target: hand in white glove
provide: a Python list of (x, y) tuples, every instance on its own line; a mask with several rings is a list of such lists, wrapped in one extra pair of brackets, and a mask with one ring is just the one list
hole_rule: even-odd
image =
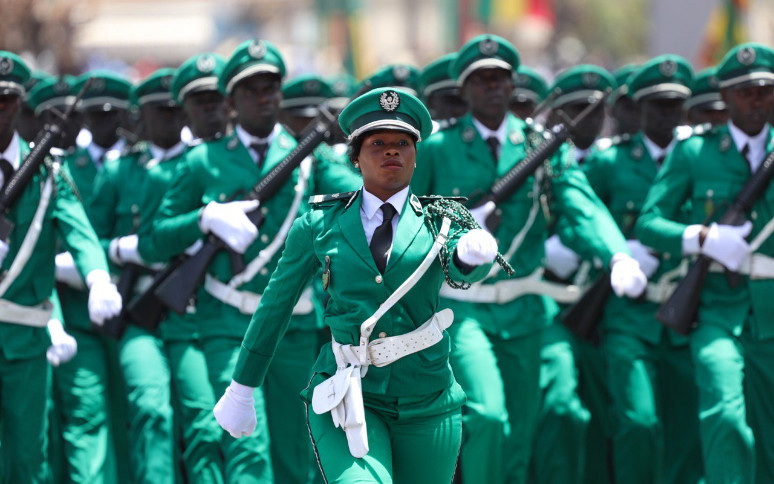
[(710, 227), (704, 242), (701, 247), (701, 253), (710, 257), (732, 271), (737, 271), (740, 267), (742, 263), (749, 254), (749, 245), (745, 239), (750, 233), (752, 229), (752, 223), (748, 220), (741, 226), (720, 225), (713, 223)]
[(132, 234), (130, 235), (116, 238), (111, 240), (109, 245), (108, 254), (112, 262), (119, 265), (130, 263), (141, 265), (146, 265), (146, 264), (138, 253), (138, 238), (137, 234)]
[(643, 293), (647, 285), (647, 278), (641, 269), (637, 261), (630, 256), (622, 253), (617, 253), (613, 257), (610, 263), (611, 269), (611, 276), (610, 274), (611, 285), (616, 295), (620, 297), (626, 296), (632, 298), (637, 298)]
[(490, 263), (495, 259), (497, 252), (497, 243), (491, 234), (485, 230), (481, 229), (473, 229), (464, 234), (457, 243), (456, 250), (458, 259), (465, 264), (472, 266), (476, 266)]
[(256, 199), (249, 201), (236, 201), (224, 203), (211, 202), (202, 210), (199, 223), (201, 230), (205, 233), (212, 233), (221, 239), (236, 252), (243, 254), (256, 238), (258, 234), (257, 228), (245, 214), (259, 207), (259, 203)]
[(469, 210), (469, 211), (473, 217), (482, 229), (489, 230), (485, 223), (488, 216), (496, 209), (496, 205), (492, 200), (480, 206)]
[(237, 438), (251, 435), (255, 428), (257, 423), (254, 405), (255, 404), (253, 394), (254, 388), (240, 384), (232, 380), (231, 384), (215, 406), (213, 410), (216, 420), (222, 428), (226, 430), (232, 437)]
[(0, 266), (1, 266), (3, 262), (9, 251), (9, 245), (3, 241), (1, 239), (0, 241)]
[(638, 262), (641, 269), (648, 279), (653, 275), (658, 268), (661, 261), (651, 253), (650, 250), (636, 239), (627, 240), (627, 245), (633, 258)]
[(91, 321), (100, 326), (105, 323), (104, 321), (118, 315), (122, 308), (122, 299), (116, 287), (110, 280), (108, 273), (100, 269), (94, 269), (86, 277), (86, 283), (89, 289), (88, 309)]
[(546, 268), (562, 279), (566, 279), (572, 275), (579, 267), (579, 259), (575, 252), (563, 245), (557, 234), (546, 239), (545, 246), (545, 252)]
[(77, 351), (77, 342), (72, 336), (65, 331), (60, 321), (56, 319), (50, 319), (47, 326), (52, 344), (47, 350), (46, 356), (49, 363), (53, 366), (58, 366), (59, 364), (68, 362), (74, 357)]
[(57, 281), (68, 285), (76, 289), (85, 289), (86, 287), (80, 273), (76, 267), (72, 255), (68, 252), (63, 252), (55, 256), (55, 277)]

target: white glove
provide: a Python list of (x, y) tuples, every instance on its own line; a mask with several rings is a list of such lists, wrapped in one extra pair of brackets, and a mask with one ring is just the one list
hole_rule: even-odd
[(104, 321), (118, 315), (122, 308), (122, 299), (115, 285), (110, 281), (110, 277), (106, 271), (99, 269), (94, 269), (86, 277), (86, 283), (89, 289), (88, 309), (91, 321), (100, 326), (104, 323)]
[(109, 245), (108, 254), (112, 262), (116, 264), (121, 265), (128, 263), (132, 263), (145, 266), (146, 264), (138, 253), (138, 238), (137, 234), (132, 234), (130, 235), (116, 238), (111, 240)]
[(66, 284), (76, 289), (85, 289), (86, 287), (80, 273), (76, 267), (72, 255), (68, 252), (63, 252), (55, 256), (55, 275), (56, 281)]
[(562, 279), (566, 279), (572, 275), (579, 267), (579, 259), (575, 252), (565, 246), (557, 235), (553, 235), (546, 240), (545, 245), (545, 267)]
[(622, 253), (618, 253), (613, 256), (610, 263), (611, 269), (611, 276), (610, 274), (611, 285), (616, 295), (620, 297), (626, 296), (632, 298), (637, 298), (645, 291), (647, 284), (647, 278), (641, 269), (637, 260), (628, 255)]
[(217, 422), (224, 429), (234, 438), (251, 435), (255, 429), (257, 422), (253, 394), (254, 388), (240, 384), (232, 380), (231, 384), (215, 406), (213, 412)]
[(470, 213), (482, 229), (487, 229), (485, 222), (488, 216), (496, 209), (496, 204), (492, 201), (490, 201), (478, 207), (469, 210)]
[(211, 202), (202, 210), (199, 223), (201, 230), (205, 233), (212, 233), (221, 239), (236, 252), (243, 254), (256, 238), (258, 234), (257, 227), (247, 218), (246, 213), (255, 209), (260, 205), (256, 199), (249, 201), (238, 201), (223, 203)]
[(184, 253), (189, 256), (193, 256), (194, 255), (200, 250), (203, 245), (203, 241), (199, 238), (198, 240), (185, 249)]
[(650, 250), (636, 239), (627, 240), (627, 245), (633, 258), (638, 262), (641, 269), (648, 279), (653, 275), (658, 268), (661, 261), (651, 253)]
[(749, 254), (749, 245), (745, 239), (750, 233), (752, 229), (752, 223), (748, 220), (741, 226), (720, 225), (713, 223), (710, 227), (701, 249), (701, 253), (710, 257), (732, 271), (737, 271), (745, 259)]
[(47, 326), (52, 344), (47, 350), (46, 356), (49, 363), (53, 366), (57, 366), (62, 363), (66, 363), (74, 357), (77, 351), (77, 342), (72, 336), (65, 331), (60, 321), (56, 319), (50, 319)]
[(9, 251), (9, 245), (3, 241), (1, 239), (0, 241), (0, 266), (1, 266), (3, 262)]
[(456, 250), (458, 259), (465, 264), (472, 266), (476, 266), (490, 263), (495, 259), (497, 252), (497, 243), (491, 234), (485, 230), (481, 229), (473, 229), (464, 234), (457, 243)]

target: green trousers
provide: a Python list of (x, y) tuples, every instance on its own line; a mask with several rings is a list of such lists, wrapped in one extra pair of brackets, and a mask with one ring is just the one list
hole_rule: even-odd
[[(226, 432), (221, 432), (221, 448), (224, 458), (224, 468), (225, 482), (232, 484), (253, 483), (270, 484), (274, 483), (270, 452), (270, 442), (263, 389), (257, 388), (254, 394), (257, 423), (255, 431), (250, 436), (235, 439)], [(202, 340), (203, 348), (207, 363), (207, 369), (211, 385), (216, 395), (221, 396), (230, 384), (241, 346), (241, 338), (225, 337), (207, 337)]]
[(170, 372), (162, 341), (145, 329), (130, 324), (121, 340), (119, 350), (119, 359), (125, 383), (128, 409), (127, 417), (130, 453), (131, 473), (134, 483), (174, 482), (173, 435), (173, 421), (170, 392)]
[(330, 413), (318, 415), (308, 409), (308, 426), (325, 481), (331, 483), (426, 484), (448, 484), (452, 480), (461, 440), (462, 422), (459, 408), (433, 415), (411, 415), (417, 411), (410, 409), (425, 406), (431, 399), (410, 397), (393, 399), (387, 406), (375, 407), (366, 402), (365, 409), (369, 451), (365, 457), (357, 459), (350, 454), (345, 433), (341, 428), (335, 428)]
[(116, 420), (122, 421), (115, 428), (126, 429), (125, 416), (121, 409), (125, 406), (119, 401), (124, 399), (123, 392), (119, 396), (115, 390), (122, 389), (123, 385), (119, 375), (111, 371), (111, 359), (116, 359), (115, 345), (96, 333), (68, 326), (67, 331), (77, 340), (78, 350), (73, 359), (53, 369), (53, 387), (56, 412), (62, 434), (65, 461), (64, 470), (67, 481), (101, 483), (124, 482), (116, 474), (115, 446), (122, 434), (117, 437), (111, 424), (114, 411)]
[(540, 398), (539, 378), (542, 330), (512, 339), (503, 339), (485, 332), (477, 321), (469, 317), (455, 322), (448, 330), (452, 339), (451, 365), (457, 380), (467, 395), (467, 402), (463, 410), (463, 440), (460, 463), (463, 484), (485, 483), (489, 484), (505, 482), (518, 484), (525, 482), (531, 451)]
[(541, 394), (540, 407), (528, 481), (532, 484), (554, 483), (579, 484), (583, 482), (586, 447), (585, 443), (590, 415), (578, 396), (578, 377), (573, 348), (573, 337), (563, 325), (557, 323), (545, 328), (541, 353), (540, 384)]
[(269, 430), (272, 465), (275, 482), (291, 484), (306, 484), (309, 480), (311, 467), (315, 465), (306, 420), (304, 403), (299, 394), (307, 385), (312, 375), (312, 368), (319, 352), (320, 343), (319, 330), (315, 329), (307, 330), (297, 329), (287, 332), (279, 344), (267, 373), (263, 386)]
[(0, 443), (0, 470), (3, 483), (48, 483), (51, 477), (47, 459), (47, 409), (48, 364), (44, 354), (29, 359), (19, 360), (9, 360), (0, 353)]
[(175, 410), (182, 441), (182, 459), (186, 482), (193, 484), (218, 484), (223, 482), (223, 457), (220, 451), (220, 445), (222, 430), (215, 420), (212, 410), (216, 402), (215, 395), (209, 380), (206, 361), (201, 345), (194, 341), (166, 341), (164, 345), (169, 364)]
[(699, 389), (699, 412), (701, 440), (708, 484), (721, 483), (759, 483), (774, 482), (772, 467), (774, 460), (774, 436), (771, 431), (774, 426), (774, 413), (772, 407), (774, 392), (772, 373), (774, 366), (774, 340), (756, 341), (746, 329), (740, 337), (734, 336), (729, 330), (701, 322), (691, 336), (690, 344), (695, 366), (696, 383)]
[[(672, 346), (664, 335), (660, 344), (653, 345), (629, 333), (612, 332), (607, 334), (605, 344), (610, 389), (613, 403), (613, 465), (616, 482), (651, 484), (661, 483), (690, 484), (700, 482), (702, 475), (702, 467), (697, 414), (697, 393), (693, 379), (693, 368), (689, 348)], [(666, 434), (669, 430), (670, 452), (666, 450)]]

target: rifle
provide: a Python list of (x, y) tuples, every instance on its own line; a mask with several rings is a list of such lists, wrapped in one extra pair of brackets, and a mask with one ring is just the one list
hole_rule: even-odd
[(154, 293), (159, 286), (171, 273), (177, 269), (186, 257), (185, 255), (179, 255), (174, 259), (162, 270), (154, 276), (153, 281), (147, 289), (127, 305), (127, 313), (132, 323), (150, 331), (155, 331), (165, 316), (167, 308), (155, 295)]
[[(565, 310), (561, 317), (562, 323), (576, 336), (595, 345), (599, 345), (600, 339), (598, 329), (598, 325), (602, 317), (606, 303), (613, 292), (609, 272), (606, 271), (594, 281), (574, 304)], [(637, 218), (635, 216), (624, 229), (623, 234), (630, 234), (636, 223)]]
[[(656, 314), (657, 319), (669, 328), (680, 334), (687, 335), (698, 324), (696, 318), (703, 284), (713, 259), (705, 255), (699, 255), (690, 267), (686, 276), (682, 279), (673, 293)], [(757, 171), (749, 178), (732, 204), (723, 213), (717, 223), (725, 225), (741, 225), (746, 218), (745, 214), (765, 192), (774, 174), (774, 151), (767, 157)], [(734, 279), (730, 278), (729, 283)]]
[[(612, 90), (608, 89), (592, 103), (587, 106), (575, 119), (565, 121), (554, 126), (549, 130), (545, 132), (547, 139), (494, 183), (487, 193), (473, 202), (471, 208), (476, 208), (490, 202), (498, 204), (511, 197), (542, 164), (553, 155), (570, 136), (570, 129), (584, 121), (587, 116), (609, 96)], [(491, 212), (485, 221), (486, 228), (493, 232), (500, 226), (501, 217), (496, 210)]]
[[(34, 176), (39, 170), (50, 150), (63, 134), (65, 124), (69, 121), (76, 106), (91, 85), (93, 79), (88, 79), (76, 97), (72, 104), (67, 107), (64, 114), (59, 115), (59, 119), (52, 123), (45, 126), (41, 132), (36, 136), (33, 147), (30, 152), (25, 158), (18, 169), (7, 183), (0, 197), (0, 240), (7, 243), (15, 225), (7, 217), (8, 213), (18, 201)], [(0, 276), (0, 280), (5, 276)]]
[[(182, 315), (190, 299), (204, 279), (208, 267), (217, 253), (228, 248), (227, 244), (217, 237), (211, 234), (198, 252), (186, 259), (159, 284), (154, 291), (155, 295), (164, 305)], [(302, 133), (297, 146), (256, 185), (249, 193), (245, 200), (258, 200), (263, 204), (277, 193), (290, 177), (293, 171), (323, 140), (328, 134), (338, 118), (323, 107), (319, 110), (319, 114)], [(266, 218), (260, 207), (246, 214), (252, 223), (260, 228)], [(241, 269), (237, 268), (236, 257), (231, 255), (232, 272), (237, 273), (244, 269), (244, 260), (241, 261)], [(353, 99), (370, 90), (370, 83), (366, 82), (353, 97)]]

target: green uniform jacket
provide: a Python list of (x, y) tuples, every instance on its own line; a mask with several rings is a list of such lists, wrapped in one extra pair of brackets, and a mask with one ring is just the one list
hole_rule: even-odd
[[(201, 144), (190, 150), (183, 161), (179, 162), (175, 176), (158, 210), (153, 226), (152, 244), (159, 260), (167, 260), (183, 251), (203, 235), (199, 225), (200, 210), (210, 201), (225, 202), (233, 198), (241, 199), (275, 166), (296, 146), (296, 140), (283, 128), (269, 148), (265, 162), (260, 169), (235, 134)], [(201, 336), (228, 336), (242, 338), (250, 318), (236, 309), (213, 298), (201, 287), (198, 292), (197, 315), (206, 322), (218, 322), (201, 327)], [(249, 262), (274, 239), (292, 203), (298, 174), (296, 169), (291, 177), (274, 196), (259, 208), (266, 214), (258, 237), (245, 253), (245, 261)], [(351, 187), (352, 181), (342, 183), (342, 175), (347, 169), (351, 181), (353, 175), (347, 166), (333, 167), (325, 163), (317, 163), (309, 184), (319, 191), (337, 190), (341, 186)], [(282, 252), (278, 251), (270, 262), (252, 279), (238, 289), (262, 294)], [(221, 251), (210, 266), (209, 273), (223, 282), (229, 281), (232, 276), (229, 260), (226, 251)]]
[[(63, 242), (72, 255), (79, 270), (83, 276), (95, 269), (107, 269), (107, 262), (82, 206), (69, 185), (61, 178), (67, 175), (67, 168), (63, 165), (62, 172), (56, 176), (56, 187), (49, 204), (38, 241), (30, 258), (3, 298), (17, 304), (29, 306), (37, 305), (50, 298), (55, 283), (54, 266), (58, 235)], [(6, 216), (15, 226), (9, 240), (9, 252), (2, 264), (3, 271), (8, 270), (17, 254), (28, 230), (40, 201), (43, 184), (47, 175), (45, 170), (41, 170), (32, 180), (17, 203)], [(43, 354), (51, 343), (46, 328), (34, 328), (13, 324), (0, 324), (0, 350), (7, 359), (23, 359)], [(20, 139), (22, 159), (29, 153), (29, 145)]]
[[(714, 212), (713, 220), (717, 219), (733, 201), (751, 175), (749, 166), (734, 144), (727, 126), (723, 125), (701, 135), (697, 135), (678, 143), (667, 158), (648, 195), (636, 227), (636, 234), (642, 242), (660, 252), (668, 253), (675, 258), (682, 257), (682, 234), (688, 224), (709, 224), (706, 219)], [(751, 280), (745, 276), (745, 282), (732, 289), (722, 273), (709, 273), (703, 286), (699, 316), (700, 324), (714, 324), (739, 335), (748, 319), (753, 337), (764, 339), (774, 337), (774, 279)], [(774, 216), (774, 185), (770, 185), (766, 192), (746, 216), (754, 225), (748, 240), (752, 240)], [(774, 239), (768, 238), (757, 252), (774, 257)], [(768, 131), (767, 152), (774, 150), (771, 127), (766, 126)]]
[[(640, 132), (601, 151), (594, 151), (587, 159), (583, 167), (590, 184), (601, 200), (605, 203), (616, 222), (627, 238), (634, 238), (634, 224), (641, 210), (647, 194), (655, 179), (659, 168), (647, 149), (643, 139), (644, 135)], [(606, 306), (603, 324), (606, 330), (636, 334), (641, 338), (654, 344), (658, 343), (666, 328), (654, 318), (659, 305), (651, 302), (622, 298), (612, 295)], [(660, 265), (656, 272), (650, 277), (650, 281), (657, 281), (664, 272), (675, 268), (679, 261), (668, 253), (660, 254)], [(687, 339), (669, 330), (671, 341), (678, 343), (687, 343)]]
[[(379, 274), (367, 243), (360, 214), (361, 199), (359, 190), (349, 200), (339, 200), (323, 203), (296, 220), (287, 240), (285, 250), (246, 335), (234, 374), (234, 380), (249, 386), (260, 386), (278, 343), (287, 327), (291, 311), (300, 293), (329, 257), (330, 276), (327, 291), (330, 296), (325, 313), (325, 321), (336, 341), (342, 344), (359, 344), (360, 326), (417, 268), (431, 248), (434, 238), (425, 222), (422, 208), (415, 196), (410, 195), (402, 211), (394, 237), (392, 250), (384, 275)], [(450, 348), (449, 337), (445, 332), (442, 342), (381, 368), (370, 367), (363, 381), (363, 393), (399, 396), (423, 395), (449, 388), (455, 383), (448, 359)], [(416, 329), (440, 309), (438, 293), (445, 277), (437, 257), (428, 270), (410, 291), (393, 306), (376, 324), (372, 337), (401, 335)], [(314, 368), (315, 372), (331, 376), (336, 370), (336, 363), (329, 343), (323, 348)], [(452, 262), (448, 260), (451, 279), (474, 281), (484, 276), (491, 265), (479, 266), (465, 276)], [(453, 224), (448, 245), (451, 255), (463, 231)], [(440, 227), (440, 220), (435, 220), (436, 227)]]
[[(454, 125), (433, 135), (419, 146), (416, 170), (411, 188), (416, 194), (436, 193), (443, 196), (454, 195), (468, 196), (488, 191), (496, 180), (527, 155), (528, 136), (535, 138), (535, 133), (522, 120), (508, 113), (508, 140), (501, 148), (499, 160), (496, 166), (488, 147), (474, 126), (471, 114), (467, 114)], [(553, 199), (545, 205), (555, 207), (559, 217), (567, 218), (569, 230), (563, 232), (563, 241), (585, 259), (599, 258), (607, 265), (612, 255), (618, 252), (628, 253), (625, 241), (608, 212), (590, 187), (584, 175), (576, 166), (570, 148), (565, 144), (551, 162), (553, 174), (548, 194)], [(487, 332), (506, 338), (512, 338), (539, 330), (549, 323), (556, 310), (546, 296), (527, 295), (505, 304), (485, 304), (446, 300), (442, 304), (453, 309), (459, 317), (468, 316), (479, 321)], [(516, 235), (526, 223), (537, 194), (534, 187), (534, 176), (530, 178), (510, 199), (500, 204), (502, 222), (495, 235), (501, 252), (505, 253)], [(543, 265), (545, 240), (547, 232), (545, 210), (539, 209), (535, 222), (529, 230), (522, 244), (509, 261), (517, 273), (514, 277), (525, 277)], [(500, 271), (496, 277), (487, 280), (484, 284), (506, 279), (507, 275)]]
[[(93, 195), (94, 183), (99, 170), (90, 155), (87, 148), (76, 148), (75, 152), (65, 155), (62, 159), (62, 163), (66, 165), (77, 190), (78, 195), (90, 219), (91, 219), (90, 204)], [(63, 312), (68, 325), (84, 330), (91, 330), (91, 325), (88, 310), (88, 291), (76, 289), (65, 284), (59, 284), (57, 290), (61, 299)]]

